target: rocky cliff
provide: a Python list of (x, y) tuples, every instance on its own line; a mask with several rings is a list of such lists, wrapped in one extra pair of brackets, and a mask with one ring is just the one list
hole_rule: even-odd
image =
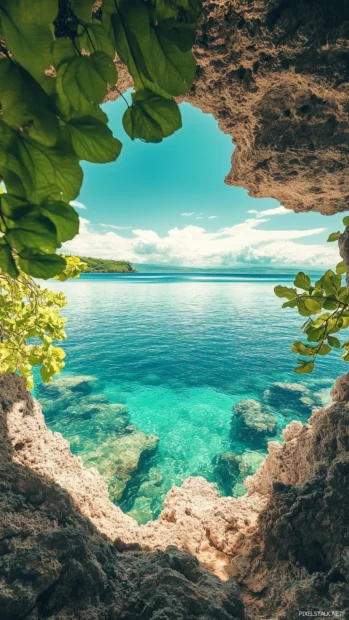
[[(348, 547), (349, 525), (349, 502), (346, 491), (349, 478), (349, 373), (338, 379), (332, 391), (333, 402), (329, 406), (315, 410), (307, 426), (294, 421), (284, 430), (284, 443), (269, 442), (269, 454), (255, 475), (246, 479), (248, 493), (240, 498), (221, 497), (214, 487), (202, 478), (189, 478), (180, 488), (174, 487), (168, 494), (158, 520), (140, 527), (109, 500), (106, 484), (95, 469), (84, 469), (80, 459), (70, 453), (69, 446), (59, 433), (52, 433), (45, 425), (40, 406), (25, 390), (23, 380), (13, 375), (0, 376), (1, 557), (0, 562), (0, 610), (4, 619), (65, 618), (257, 618), (271, 620), (276, 617), (299, 618), (299, 610), (345, 611), (349, 618), (349, 558)], [(173, 613), (171, 601), (176, 600), (176, 609)]]

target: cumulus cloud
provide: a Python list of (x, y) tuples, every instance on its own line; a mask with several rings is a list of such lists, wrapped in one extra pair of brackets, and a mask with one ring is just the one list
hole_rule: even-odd
[(76, 201), (74, 200), (70, 202), (70, 205), (78, 209), (86, 210), (87, 208), (84, 204), (78, 201)]
[(308, 230), (263, 230), (259, 226), (269, 220), (265, 218), (251, 218), (235, 226), (221, 228), (216, 232), (209, 232), (199, 225), (186, 225), (181, 228), (176, 227), (171, 229), (163, 237), (153, 230), (137, 229), (132, 230), (132, 236), (125, 237), (113, 230), (96, 231), (87, 219), (81, 218), (80, 234), (73, 240), (64, 245), (64, 251), (74, 254), (87, 255), (102, 258), (124, 259), (132, 262), (165, 265), (203, 267), (227, 267), (253, 265), (273, 265), (277, 267), (290, 266), (327, 267), (338, 262), (338, 248), (332, 244), (327, 246), (316, 242), (310, 244), (299, 241), (304, 238), (315, 236), (326, 229), (322, 228)]

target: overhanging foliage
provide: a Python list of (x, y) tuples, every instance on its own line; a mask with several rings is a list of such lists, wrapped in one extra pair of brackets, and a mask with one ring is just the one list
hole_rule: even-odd
[(66, 260), (55, 253), (63, 242), (73, 238), (79, 231), (78, 215), (69, 203), (78, 196), (83, 178), (79, 160), (101, 163), (113, 161), (119, 156), (122, 146), (107, 125), (108, 119), (100, 106), (110, 85), (116, 84), (118, 77), (114, 61), (116, 54), (127, 66), (136, 86), (132, 104), (125, 112), (123, 123), (129, 137), (157, 143), (181, 127), (180, 111), (173, 97), (187, 92), (195, 77), (195, 63), (191, 50), (200, 13), (200, 0), (105, 0), (95, 3), (91, 0), (0, 0), (0, 173), (7, 190), (0, 197), (0, 271), (14, 278), (22, 271), (33, 277), (48, 278), (63, 272)]

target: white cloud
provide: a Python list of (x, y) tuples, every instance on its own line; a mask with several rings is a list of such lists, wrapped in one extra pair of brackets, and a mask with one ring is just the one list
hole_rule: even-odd
[(84, 204), (78, 201), (76, 201), (74, 200), (70, 202), (70, 205), (78, 209), (86, 210), (87, 208)]
[(194, 219), (200, 220), (205, 218), (202, 216), (195, 216), (197, 217)]
[(100, 226), (104, 228), (110, 228), (118, 230), (130, 230), (131, 228), (130, 226), (126, 227), (124, 226), (108, 225), (101, 223), (100, 222)]
[(293, 213), (293, 211), (289, 209), (284, 208), (283, 206), (279, 206), (279, 207), (268, 209), (260, 212), (256, 212), (259, 214), (255, 216), (258, 218), (267, 216), (282, 215), (286, 215), (292, 213)]
[(210, 215), (212, 216), (208, 216), (208, 219), (215, 219), (219, 216), (215, 215)]
[(194, 212), (185, 212), (181, 213), (181, 216), (185, 217), (189, 217), (194, 215), (196, 213)]
[(204, 228), (197, 225), (187, 225), (182, 228), (175, 227), (162, 236), (152, 230), (134, 229), (131, 236), (125, 237), (113, 230), (103, 231), (95, 231), (87, 219), (81, 218), (80, 234), (73, 240), (64, 245), (64, 251), (75, 254), (86, 255), (103, 258), (123, 259), (138, 263), (145, 263), (200, 267), (225, 267), (255, 265), (295, 266), (324, 267), (335, 265), (339, 258), (337, 244), (301, 243), (300, 239), (317, 235), (326, 229), (322, 228), (307, 230), (263, 230), (258, 227), (269, 220), (261, 218), (252, 218), (234, 226), (222, 228), (215, 232), (207, 232)]
[(260, 213), (256, 210), (248, 210), (247, 213), (254, 214)]

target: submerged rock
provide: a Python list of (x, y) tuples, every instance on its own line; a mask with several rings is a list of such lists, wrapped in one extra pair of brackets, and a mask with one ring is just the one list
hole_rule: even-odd
[(244, 399), (236, 404), (234, 408), (234, 414), (232, 420), (232, 433), (243, 441), (263, 440), (268, 436), (276, 434), (277, 426), (275, 417), (264, 405), (257, 401), (252, 399)]
[(93, 388), (96, 378), (92, 376), (74, 376), (72, 377), (65, 377), (55, 380), (50, 383), (41, 385), (38, 388), (38, 392), (40, 393), (40, 397), (51, 399), (57, 399), (66, 397), (69, 392), (83, 395), (87, 395), (92, 393)]
[(147, 434), (143, 432), (135, 426), (130, 426), (125, 429), (130, 431), (121, 436), (111, 436), (95, 445), (95, 442), (86, 442), (83, 450), (81, 454), (86, 465), (91, 466), (96, 466), (107, 482), (111, 498), (115, 501), (121, 499), (125, 491), (127, 485), (133, 476), (139, 472), (147, 459), (155, 453), (159, 439), (155, 435)]
[(240, 456), (233, 452), (228, 452), (220, 455), (214, 458), (213, 462), (215, 466), (215, 472), (216, 476), (220, 478), (224, 487), (232, 488), (236, 481), (240, 473), (239, 462)]
[(281, 411), (289, 410), (296, 414), (305, 414), (310, 415), (313, 408), (323, 405), (320, 395), (312, 392), (304, 385), (295, 383), (277, 382), (271, 385), (264, 393), (264, 399), (270, 406), (283, 410)]

